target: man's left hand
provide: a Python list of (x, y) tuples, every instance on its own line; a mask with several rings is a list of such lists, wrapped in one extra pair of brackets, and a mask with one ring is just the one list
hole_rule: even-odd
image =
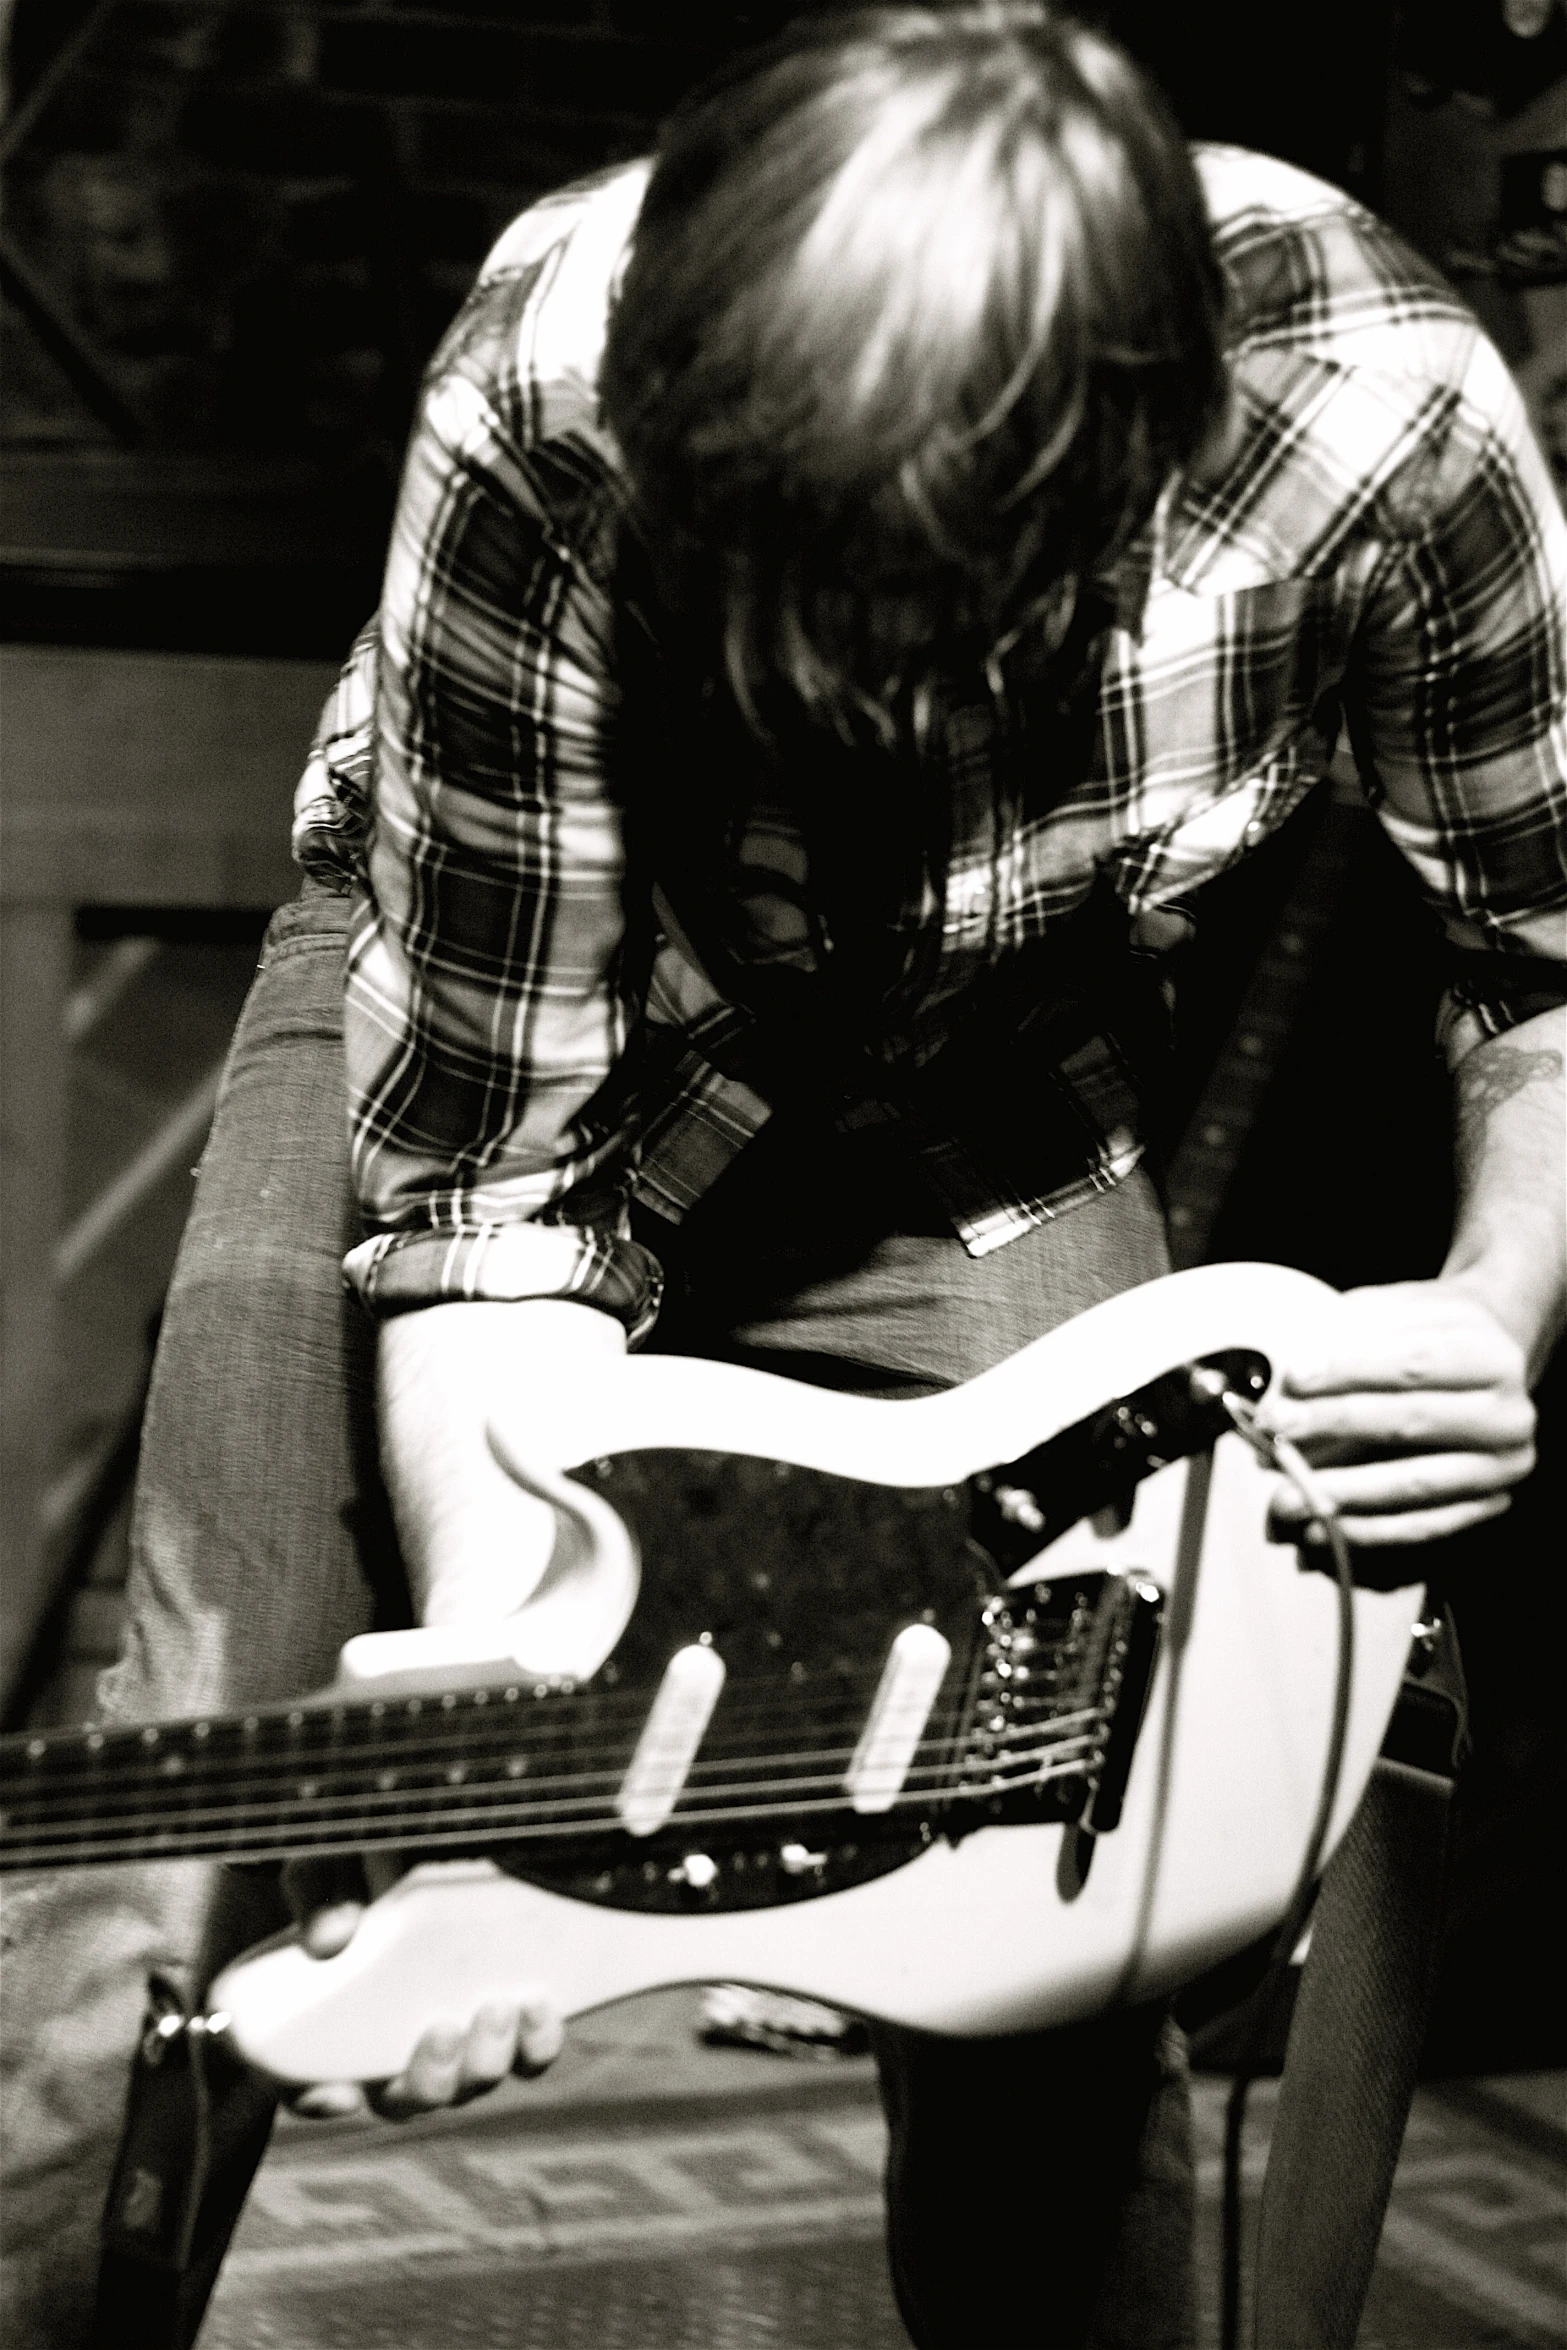
[[(1456, 1533), (1506, 1511), (1513, 1488), (1534, 1466), (1534, 1409), (1527, 1390), (1524, 1350), (1457, 1277), (1355, 1290), (1346, 1295), (1314, 1346), (1287, 1364), (1261, 1415), (1264, 1425), (1295, 1443), (1340, 1511), (1345, 1535), (1361, 1548), (1417, 1544)], [(1294, 1487), (1284, 1482), (1270, 1512), (1270, 1531), (1277, 1540), (1300, 1540), (1312, 1513)]]
[[(558, 2011), (542, 1991), (530, 1988), (511, 1999), (491, 2001), (466, 2018), (446, 2014), (429, 2020), (403, 2071), (392, 2080), (362, 2085), (351, 2081), (318, 2082), (291, 2093), (287, 2100), (292, 2110), (305, 2118), (337, 2119), (369, 2109), (388, 2119), (403, 2120), (468, 2102), (493, 2088), (510, 2073), (529, 2079), (548, 2069), (563, 2048), (564, 2026)], [(347, 1947), (376, 1891), (386, 1889), (399, 1872), (396, 1860), (348, 1855), (289, 1862), (283, 1872), (283, 1888), (300, 1929), (300, 1944), (313, 1959), (330, 1959)]]

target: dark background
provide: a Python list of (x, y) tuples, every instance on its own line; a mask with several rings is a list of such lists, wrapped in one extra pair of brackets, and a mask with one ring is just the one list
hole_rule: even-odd
[[(400, 452), (420, 368), (494, 235), (525, 201), (566, 178), (644, 149), (660, 111), (708, 65), (794, 11), (631, 0), (12, 0), (0, 317), (0, 640), (336, 657), (372, 606)], [(1567, 398), (1538, 342), (1539, 289), (1567, 276), (1567, 224), (1543, 192), (1561, 146), (1567, 17), (1550, 5), (1532, 31), (1494, 0), (1261, 11), (1233, 0), (1100, 11), (1161, 80), (1191, 132), (1268, 149), (1342, 184), (1392, 216), (1466, 292), (1528, 384), (1547, 435)], [(1311, 864), (1320, 807), (1243, 873), (1216, 885), (1183, 979), (1174, 1132), (1205, 1097), (1248, 974), (1290, 892), (1317, 888), (1314, 958), (1249, 1141), (1208, 1209), (1210, 1255), (1288, 1260), (1341, 1285), (1427, 1274), (1440, 1263), (1449, 1214), (1445, 1081), (1429, 1042), (1438, 981), (1435, 937), (1370, 822), (1327, 869)], [(1567, 1620), (1560, 1570), (1562, 1375), (1546, 1390), (1542, 1468), (1505, 1523), (1447, 1561), (1471, 1673), (1477, 1756), (1465, 1786), (1447, 1955), (1428, 2060), (1438, 2071), (1566, 2062), (1553, 1911), (1567, 1766), (1555, 1683)], [(247, 953), (261, 910), (221, 919), (205, 947)], [(115, 933), (114, 909), (95, 909), (83, 941)], [(232, 1018), (227, 967), (210, 984)]]

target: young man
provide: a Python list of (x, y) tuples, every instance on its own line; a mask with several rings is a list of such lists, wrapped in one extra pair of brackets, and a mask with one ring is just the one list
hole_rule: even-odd
[[(1454, 943), (1444, 1031), (1458, 1098), (1459, 1220), (1442, 1278), (1346, 1298), (1331, 1345), (1288, 1368), (1278, 1421), (1317, 1460), (1358, 1544), (1418, 1542), (1496, 1514), (1532, 1457), (1528, 1389), (1560, 1327), (1563, 1295), (1560, 1002), (1567, 878), (1566, 532), (1502, 366), (1453, 297), (1342, 196), (1260, 157), (1188, 150), (1121, 55), (1030, 1), (813, 19), (731, 69), (677, 114), (656, 159), (540, 204), (503, 238), (428, 375), (376, 623), (355, 650), (300, 793), (304, 898), (279, 919), (243, 1024), (168, 1313), (139, 1502), (130, 1648), (105, 1697), (123, 1718), (237, 1705), (328, 1680), (341, 1641), (402, 1604), (433, 1625), (526, 1611), (539, 1661), (587, 1671), (605, 1647), (592, 1593), (568, 1579), (534, 1604), (553, 1523), (488, 1452), (489, 1404), (638, 1343), (722, 1355), (894, 1397), (961, 1380), (1167, 1261), (1139, 1120), (1154, 1021), (1147, 955), (1184, 929), (1181, 901), (1275, 827), (1320, 776), (1347, 714), (1369, 791)], [(1155, 2011), (1000, 2043), (882, 2035), (893, 2275), (918, 2344), (1189, 2343), (1189, 2197), (1179, 2047)], [(103, 2342), (139, 2307), (148, 2339), (189, 2341), (266, 2127), (265, 2100), (240, 2085), (215, 2110), (211, 2177), (183, 2272), (149, 2268), (124, 2197), (111, 2208)], [(135, 1962), (157, 1954), (182, 1994), (261, 1927), (258, 1888), (167, 1874), (122, 1896), (114, 1980), (74, 1998), (107, 2052), (128, 2043)], [(550, 2054), (550, 2016), (518, 2006), (428, 2033), (390, 2108), (440, 2103)], [(62, 1972), (102, 1929), (104, 1896), (55, 1886), (36, 1896)], [(84, 2088), (51, 2158), (101, 2178), (103, 2131)], [(337, 1053), (344, 943), (354, 1201), (345, 1182)], [(353, 1931), (353, 1902), (315, 1910), (318, 1951)], [(393, 1546), (369, 1422), (373, 1349)]]

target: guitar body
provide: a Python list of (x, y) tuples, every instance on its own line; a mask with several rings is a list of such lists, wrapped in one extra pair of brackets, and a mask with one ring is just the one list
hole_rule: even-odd
[[(636, 1603), (609, 1658), (581, 1688), (529, 1681), (502, 1647), (452, 1634), (391, 1634), (351, 1644), (335, 1705), (385, 1692), (378, 1711), (531, 1725), (525, 1749), (502, 1737), (473, 1776), (492, 1789), (514, 1772), (516, 1842), (491, 1823), (471, 1848), (457, 1794), (413, 1836), (387, 1794), (382, 1841), (463, 1855), (419, 1864), (382, 1895), (340, 1957), (314, 1962), (289, 1938), (237, 1962), (211, 1992), (241, 2053), (285, 2081), (392, 2076), (429, 2018), (539, 1986), (569, 2015), (653, 1986), (722, 1979), (776, 1988), (939, 2033), (980, 2036), (1049, 2025), (1164, 1993), (1269, 1930), (1292, 1893), (1323, 1784), (1339, 1655), (1334, 1582), (1264, 1536), (1268, 1482), (1244, 1440), (1227, 1432), (1129, 1475), (1115, 1505), (1048, 1526), (1023, 1562), (979, 1532), (1034, 1502), (987, 1472), (1049, 1463), (1097, 1409), (1226, 1349), (1284, 1362), (1336, 1300), (1306, 1275), (1250, 1264), (1180, 1273), (1100, 1305), (959, 1390), (907, 1404), (847, 1398), (749, 1371), (683, 1359), (635, 1358), (557, 1390), (546, 1417), (494, 1419), (498, 1455), (539, 1492), (576, 1490), (579, 1539), (628, 1546)], [(1370, 1771), (1402, 1679), (1419, 1593), (1358, 1591), (1348, 1735), (1326, 1851), (1348, 1823)], [(1155, 1616), (1136, 1700), (1115, 1707)]]

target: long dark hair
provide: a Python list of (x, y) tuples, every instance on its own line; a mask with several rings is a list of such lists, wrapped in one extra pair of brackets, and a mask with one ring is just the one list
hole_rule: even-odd
[(1221, 391), (1220, 283), (1199, 188), (1184, 141), (1159, 96), (1114, 45), (1036, 0), (980, 0), (975, 6), (884, 8), (809, 18), (734, 62), (685, 102), (666, 126), (612, 316), (602, 382), (604, 414), (622, 450), (663, 613), (706, 642), (748, 723), (767, 739), (789, 707), (847, 741), (894, 741), (920, 672), (962, 653), (985, 663), (1023, 632), (1048, 649), (1068, 626), (1080, 584), (1113, 564), (1215, 415)]

